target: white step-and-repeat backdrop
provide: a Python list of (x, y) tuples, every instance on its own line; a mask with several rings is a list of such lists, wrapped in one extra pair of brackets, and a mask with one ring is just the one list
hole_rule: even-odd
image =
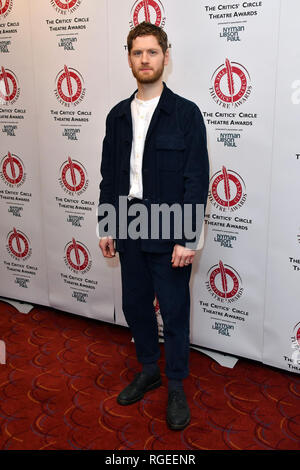
[(299, 312), (300, 232), (300, 217), (296, 202), (299, 198), (300, 148), (298, 126), (300, 106), (300, 45), (298, 39), (300, 9), (299, 0), (226, 1), (171, 0), (1, 0), (0, 5), (0, 122), (1, 278), (0, 295), (51, 306), (77, 314), (125, 325), (121, 304), (120, 269), (118, 259), (105, 261), (99, 251), (96, 229), (100, 161), (106, 115), (111, 107), (131, 94), (137, 86), (127, 63), (126, 39), (129, 29), (145, 19), (165, 28), (169, 36), (171, 61), (165, 73), (165, 80), (170, 88), (198, 104), (206, 121), (211, 168), (210, 190), (205, 223), (205, 247), (196, 257), (191, 282), (192, 306), (191, 342), (197, 345), (257, 360), (294, 372), (300, 372), (300, 321)]

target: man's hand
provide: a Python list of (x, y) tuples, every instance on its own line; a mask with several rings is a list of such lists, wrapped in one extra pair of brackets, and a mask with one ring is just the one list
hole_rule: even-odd
[(101, 250), (104, 257), (106, 257), (111, 258), (115, 256), (114, 241), (111, 237), (102, 237), (99, 242), (99, 246)]
[(177, 244), (176, 243), (173, 250), (171, 262), (172, 262), (172, 267), (183, 267), (188, 265), (192, 263), (195, 255), (196, 251), (188, 249), (181, 245)]

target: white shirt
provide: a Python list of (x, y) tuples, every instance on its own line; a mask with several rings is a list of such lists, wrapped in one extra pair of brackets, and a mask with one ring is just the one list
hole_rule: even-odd
[[(152, 116), (159, 101), (160, 96), (154, 98), (150, 100), (144, 101), (139, 99), (135, 96), (131, 103), (131, 109), (133, 129), (133, 137), (130, 161), (130, 188), (128, 198), (136, 198), (143, 199), (142, 173), (142, 164), (145, 141), (148, 129)], [(204, 241), (204, 220), (198, 244), (196, 249), (199, 250), (203, 247)]]
[(133, 137), (130, 161), (130, 189), (128, 199), (135, 198), (143, 199), (142, 174), (142, 165), (144, 148), (146, 136), (151, 119), (155, 109), (159, 101), (160, 96), (154, 98), (150, 100), (143, 101), (135, 97), (131, 103), (131, 109), (133, 128)]

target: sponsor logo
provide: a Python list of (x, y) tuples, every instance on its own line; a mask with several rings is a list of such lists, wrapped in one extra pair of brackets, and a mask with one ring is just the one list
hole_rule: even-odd
[(80, 73), (76, 70), (65, 65), (63, 69), (57, 74), (56, 79), (56, 84), (55, 95), (60, 103), (67, 107), (74, 106), (78, 105), (83, 99), (85, 95), (86, 90), (84, 87), (84, 82), (82, 77)]
[(77, 9), (80, 5), (82, 1), (83, 0), (50, 0), (51, 5), (54, 7), (57, 12), (64, 15), (69, 14), (71, 14), (77, 10)]
[(240, 133), (226, 132), (222, 131), (224, 132), (220, 132), (218, 139), (217, 137), (217, 142), (223, 143), (224, 147), (237, 147), (236, 142), (236, 140), (241, 138), (241, 134)]
[(220, 246), (227, 248), (233, 248), (232, 242), (235, 241), (233, 242), (237, 241), (237, 236), (233, 235), (223, 234), (217, 233), (214, 239), (215, 242), (220, 244)]
[(28, 259), (31, 255), (32, 251), (28, 237), (22, 232), (14, 228), (7, 236), (7, 245), (6, 245), (8, 253), (16, 260), (24, 260)]
[(20, 277), (16, 277), (15, 282), (18, 286), (24, 288), (28, 288), (29, 279), (24, 278)]
[(16, 136), (15, 131), (17, 128), (17, 126), (15, 125), (4, 125), (2, 129), (3, 134), (4, 133), (6, 133), (7, 136), (11, 136), (14, 137)]
[(161, 1), (157, 0), (137, 0), (133, 5), (131, 9), (131, 14), (130, 12), (131, 19), (129, 24), (131, 29), (139, 24), (144, 21), (152, 23), (163, 28), (165, 25), (166, 18), (165, 16), (164, 7)]
[(84, 221), (84, 217), (83, 216), (73, 215), (69, 215), (67, 219), (67, 222), (71, 223), (73, 227), (82, 227), (81, 222)]
[(86, 302), (87, 297), (88, 299), (88, 294), (86, 293), (75, 291), (73, 291), (72, 296), (74, 298), (79, 302), (87, 303)]
[(60, 168), (60, 175), (59, 182), (61, 186), (64, 191), (71, 195), (80, 195), (87, 189), (89, 181), (87, 178), (87, 173), (83, 165), (77, 160), (73, 160), (68, 156), (68, 160), (64, 162)]
[(60, 38), (59, 47), (61, 47), (66, 51), (75, 50), (75, 48), (73, 46), (73, 44), (77, 42), (77, 38), (75, 37), (71, 37), (73, 38)]
[(4, 41), (0, 41), (0, 52), (3, 53), (9, 53), (9, 51), (8, 46), (12, 45), (10, 40), (6, 40)]
[(20, 93), (20, 89), (19, 87), (17, 78), (13, 71), (6, 69), (1, 65), (0, 78), (0, 104), (12, 104), (16, 102), (19, 97)]
[(66, 245), (64, 250), (65, 252), (65, 258), (64, 256), (65, 263), (69, 269), (76, 273), (81, 273), (81, 274), (85, 273), (90, 270), (92, 262), (90, 254), (88, 249), (82, 242), (76, 241), (73, 237), (72, 240)]
[(218, 334), (220, 334), (224, 336), (231, 336), (230, 331), (230, 330), (234, 330), (234, 325), (229, 325), (229, 324), (217, 321), (215, 321), (215, 324), (211, 326), (213, 330), (217, 330)]
[(215, 207), (222, 211), (229, 211), (233, 212), (243, 206), (247, 199), (246, 188), (244, 181), (240, 175), (232, 170), (223, 166), (221, 171), (219, 171), (212, 176), (211, 181), (209, 195), (209, 199), (214, 207)]
[(207, 288), (214, 298), (216, 298), (223, 303), (224, 301), (231, 302), (235, 301), (240, 298), (243, 292), (242, 281), (240, 276), (235, 269), (230, 266), (226, 264), (224, 265), (222, 261), (220, 260), (218, 265), (215, 265), (208, 271), (206, 284)]
[(11, 187), (17, 187), (21, 186), (24, 182), (26, 178), (26, 174), (25, 172), (24, 165), (21, 159), (17, 156), (9, 152), (2, 160), (0, 166), (0, 175), (5, 184)]
[(23, 211), (23, 207), (15, 206), (10, 206), (8, 210), (8, 213), (10, 213), (14, 216), (17, 217), (21, 217), (21, 212)]
[(226, 57), (225, 63), (218, 67), (211, 78), (212, 82), (212, 86), (210, 89), (210, 93), (215, 102), (224, 108), (237, 107), (243, 104), (249, 98), (252, 88), (250, 84), (250, 75), (244, 66), (236, 62), (230, 61)]
[(241, 41), (240, 36), (240, 32), (245, 30), (245, 27), (243, 26), (225, 26), (227, 27), (223, 27), (221, 34), (220, 32), (220, 37), (225, 38), (226, 38), (227, 42), (232, 42)]
[(6, 17), (11, 11), (13, 7), (13, 0), (1, 0), (0, 3), (0, 19), (2, 19)]
[(75, 129), (69, 128), (65, 128), (63, 131), (62, 135), (63, 137), (67, 137), (68, 140), (78, 140), (77, 135), (78, 134), (80, 133), (80, 129), (73, 128)]

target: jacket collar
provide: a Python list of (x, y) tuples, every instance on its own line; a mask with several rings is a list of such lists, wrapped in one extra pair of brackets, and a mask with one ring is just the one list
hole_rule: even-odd
[[(164, 81), (163, 83), (164, 87), (157, 106), (157, 110), (161, 109), (170, 115), (173, 110), (175, 105), (175, 95), (167, 86)], [(138, 91), (136, 90), (128, 99), (124, 100), (119, 110), (118, 115), (119, 116), (127, 115), (128, 118), (131, 119), (131, 103), (134, 98), (135, 94)]]

